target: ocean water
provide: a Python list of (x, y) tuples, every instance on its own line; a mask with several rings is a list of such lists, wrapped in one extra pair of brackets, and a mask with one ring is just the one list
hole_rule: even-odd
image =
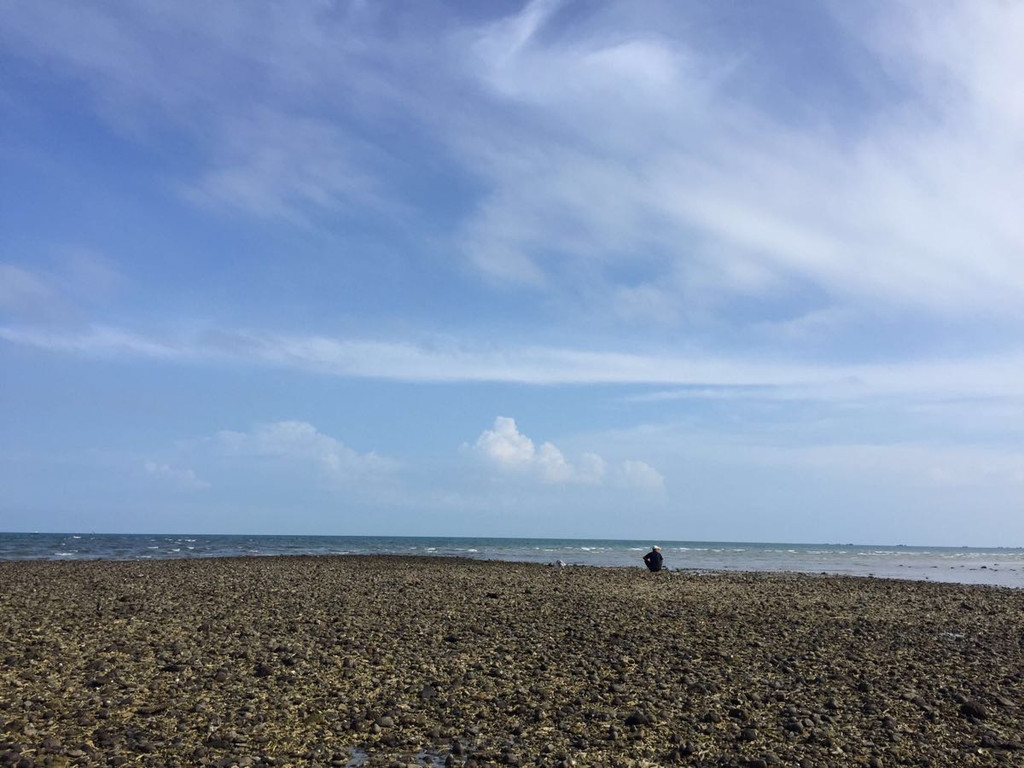
[[(513, 561), (611, 567), (642, 567), (641, 558), (654, 542), (625, 540), (423, 537), (303, 536), (0, 533), (0, 560), (76, 560), (93, 559), (124, 560), (289, 555), (382, 554), (461, 557)], [(792, 572), (819, 573), (1024, 587), (1024, 548), (946, 548), (899, 546), (659, 541), (667, 567), (674, 570)]]

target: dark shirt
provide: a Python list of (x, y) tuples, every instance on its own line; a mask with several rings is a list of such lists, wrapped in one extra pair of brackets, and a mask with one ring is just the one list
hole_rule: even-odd
[(660, 552), (656, 550), (652, 550), (643, 557), (644, 562), (650, 571), (654, 572), (662, 570), (663, 557)]

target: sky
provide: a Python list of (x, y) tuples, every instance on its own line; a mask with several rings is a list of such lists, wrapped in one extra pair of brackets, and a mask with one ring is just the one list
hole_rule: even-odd
[(1024, 89), (1024, 4), (1003, 2), (647, 2), (200, 2), (11, 0), (0, 20), (0, 531), (502, 536), (1024, 546)]

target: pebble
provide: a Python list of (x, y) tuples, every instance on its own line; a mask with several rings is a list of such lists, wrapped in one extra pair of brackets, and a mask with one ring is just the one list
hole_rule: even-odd
[(967, 700), (962, 703), (959, 709), (960, 713), (969, 718), (979, 719), (986, 719), (988, 716), (988, 710), (983, 704), (975, 700)]
[[(1019, 639), (1019, 593), (995, 588), (782, 574), (689, 576), (654, 581), (631, 569), (567, 568), (433, 558), (286, 557), (139, 563), (0, 563), (0, 625), (17, 643), (0, 641), (5, 681), (17, 696), (0, 696), (0, 765), (218, 765), (252, 768), (275, 765), (461, 766), (656, 766), (670, 763), (713, 767), (948, 766), (1019, 763), (1019, 707), (1009, 695), (1024, 685)], [(105, 614), (77, 609), (93, 605), (102, 594)]]

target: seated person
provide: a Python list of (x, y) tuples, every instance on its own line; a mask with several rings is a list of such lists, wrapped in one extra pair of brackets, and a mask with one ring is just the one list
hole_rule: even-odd
[(654, 545), (651, 551), (644, 555), (643, 560), (648, 569), (652, 572), (656, 572), (662, 570), (663, 564), (663, 557), (660, 550), (660, 546)]

